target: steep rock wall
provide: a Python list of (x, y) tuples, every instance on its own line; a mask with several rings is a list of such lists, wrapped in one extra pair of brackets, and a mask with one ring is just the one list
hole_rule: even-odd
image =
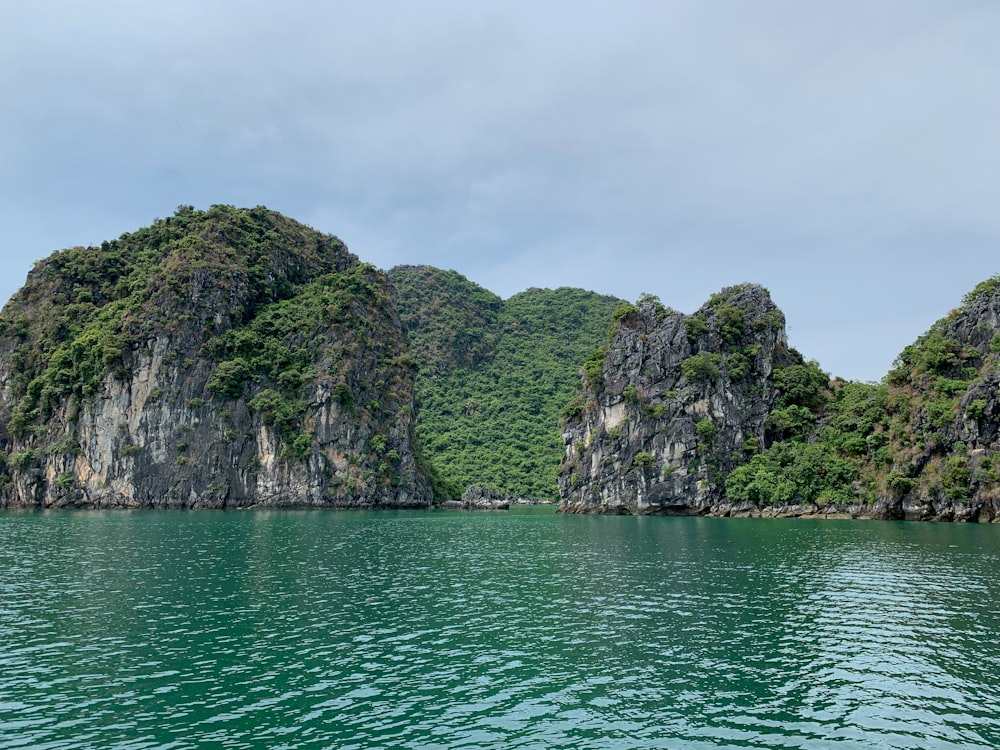
[(587, 362), (584, 386), (567, 411), (564, 436), (566, 451), (559, 484), (563, 512), (652, 513), (999, 522), (1000, 514), (1000, 277), (984, 281), (954, 310), (903, 351), (882, 383), (850, 383), (830, 376), (786, 346), (782, 320), (762, 288), (745, 285), (722, 291), (692, 317), (666, 310), (650, 300), (620, 314), (608, 349)]
[(168, 507), (427, 507), (431, 500), (428, 479), (414, 449), (413, 366), (396, 312), (392, 290), (383, 273), (360, 262), (337, 241), (266, 210), (215, 207), (206, 213), (183, 209), (174, 217), (99, 248), (73, 248), (40, 263), (0, 317), (0, 504), (16, 506)]
[(965, 298), (962, 306), (952, 311), (901, 353), (887, 377), (888, 410), (893, 426), (893, 464), (886, 496), (895, 506), (899, 517), (916, 520), (1000, 521), (1000, 364), (1000, 281), (995, 277), (982, 283)]
[(724, 289), (692, 316), (669, 310), (650, 300), (619, 311), (608, 350), (589, 362), (583, 389), (569, 409), (564, 429), (565, 456), (559, 480), (561, 508), (564, 512), (635, 513), (702, 512), (724, 502), (724, 477), (748, 454), (764, 446), (766, 421), (777, 392), (771, 377), (776, 366), (796, 363), (796, 355), (788, 350), (783, 317), (765, 289), (754, 284)]

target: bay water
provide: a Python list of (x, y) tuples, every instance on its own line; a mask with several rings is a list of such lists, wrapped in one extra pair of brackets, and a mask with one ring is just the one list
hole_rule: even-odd
[(738, 519), (564, 516), (530, 508), (505, 514), (448, 512), (0, 512), (0, 748), (681, 748), (997, 748), (1000, 740), (1000, 526)]

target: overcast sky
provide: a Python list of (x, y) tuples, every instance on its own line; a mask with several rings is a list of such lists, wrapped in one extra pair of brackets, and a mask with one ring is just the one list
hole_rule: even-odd
[(632, 299), (647, 291), (688, 313), (721, 287), (748, 280), (765, 285), (786, 315), (790, 343), (832, 373), (859, 380), (880, 380), (897, 353), (1000, 267), (1000, 6), (996, 0), (679, 1), (302, 1), (0, 0), (0, 299), (10, 298), (36, 260), (64, 247), (99, 243), (171, 214), (179, 204), (265, 205), (343, 239), (356, 255), (381, 267), (421, 263), (455, 269), (505, 298), (528, 287), (576, 286)]

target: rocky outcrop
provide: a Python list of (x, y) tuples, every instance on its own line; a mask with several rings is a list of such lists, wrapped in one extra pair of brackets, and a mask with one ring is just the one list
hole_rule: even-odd
[(385, 274), (357, 260), (336, 238), (321, 234), (264, 209), (241, 210), (218, 205), (205, 213), (182, 207), (176, 216), (97, 248), (72, 248), (39, 263), (0, 317), (0, 504), (13, 506), (166, 507), (427, 507), (431, 500), (428, 480), (414, 449), (413, 368)]
[(886, 379), (889, 409), (896, 433), (888, 494), (895, 499), (901, 517), (913, 520), (1000, 521), (1000, 364), (1000, 279), (995, 277), (984, 282), (966, 296), (962, 304), (901, 353)]
[(620, 308), (607, 353), (589, 361), (583, 389), (570, 409), (564, 428), (565, 457), (559, 481), (562, 512), (673, 513), (707, 512), (724, 502), (724, 479), (732, 468), (765, 444), (766, 421), (778, 391), (771, 377), (776, 368), (802, 361), (788, 348), (782, 315), (765, 289), (752, 284), (724, 289), (692, 316), (663, 308), (656, 300), (647, 299), (635, 307)]
[(509, 510), (512, 505), (524, 506), (555, 505), (549, 501), (537, 498), (516, 497), (499, 491), (484, 485), (471, 485), (462, 496), (461, 499), (454, 499), (441, 502), (439, 507), (448, 510)]
[(441, 504), (442, 509), (461, 510), (508, 510), (511, 504), (518, 503), (517, 499), (484, 485), (472, 485), (463, 494), (460, 500), (448, 500)]
[(1000, 520), (1000, 278), (981, 283), (963, 303), (902, 352), (882, 384), (849, 383), (830, 377), (786, 346), (782, 317), (762, 288), (746, 285), (724, 290), (691, 317), (664, 309), (653, 299), (621, 310), (607, 351), (587, 363), (583, 388), (570, 406), (564, 430), (565, 454), (560, 481), (561, 509), (566, 512), (698, 514), (728, 516), (862, 518), (981, 522)]
[(461, 502), (464, 509), (477, 510), (507, 510), (513, 501), (517, 499), (484, 485), (471, 485), (462, 496)]

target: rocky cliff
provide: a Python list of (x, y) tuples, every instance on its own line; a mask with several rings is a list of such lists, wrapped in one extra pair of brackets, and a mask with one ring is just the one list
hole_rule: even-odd
[(383, 273), (357, 260), (340, 242), (263, 208), (244, 210), (217, 205), (205, 213), (183, 206), (174, 216), (100, 246), (65, 250), (38, 263), (0, 318), (0, 504), (20, 506), (241, 507), (249, 506), (424, 507), (431, 501), (427, 475), (414, 449), (414, 365), (399, 323), (392, 289)]
[(635, 306), (626, 305), (618, 309), (610, 343), (588, 360), (583, 388), (567, 409), (563, 435), (565, 455), (559, 482), (562, 509), (568, 512), (641, 513), (676, 512), (713, 507), (723, 501), (725, 478), (734, 467), (766, 443), (767, 420), (779, 393), (774, 378), (775, 370), (800, 364), (802, 359), (788, 348), (783, 317), (762, 286), (746, 285), (724, 289), (692, 316), (667, 309), (650, 297)]
[(787, 345), (783, 316), (761, 286), (745, 284), (722, 290), (692, 315), (682, 315), (647, 295), (635, 305), (577, 289), (530, 289), (505, 301), (454, 272), (419, 266), (399, 267), (387, 275), (351, 255), (339, 241), (268, 210), (215, 206), (206, 212), (183, 206), (173, 216), (99, 246), (64, 250), (36, 264), (23, 287), (0, 313), (0, 506), (191, 507), (426, 507), (476, 482), (513, 496), (554, 497), (556, 482), (563, 512), (862, 517), (1000, 522), (1000, 276), (986, 280), (901, 354), (882, 383), (854, 383), (831, 377)]
[(926, 520), (1000, 521), (1000, 293), (1000, 278), (981, 283), (961, 304), (904, 351), (882, 383), (853, 383), (833, 378), (787, 347), (782, 316), (763, 289), (749, 284), (723, 290), (691, 317), (665, 309), (653, 298), (619, 309), (609, 345), (588, 360), (581, 390), (567, 408), (564, 424), (565, 455), (560, 480), (561, 509), (566, 512), (635, 513), (842, 517)]
[(888, 451), (882, 492), (900, 518), (915, 519), (1000, 521), (1000, 395), (1000, 276), (981, 283), (963, 299), (963, 303), (902, 352), (885, 380), (885, 440)]

